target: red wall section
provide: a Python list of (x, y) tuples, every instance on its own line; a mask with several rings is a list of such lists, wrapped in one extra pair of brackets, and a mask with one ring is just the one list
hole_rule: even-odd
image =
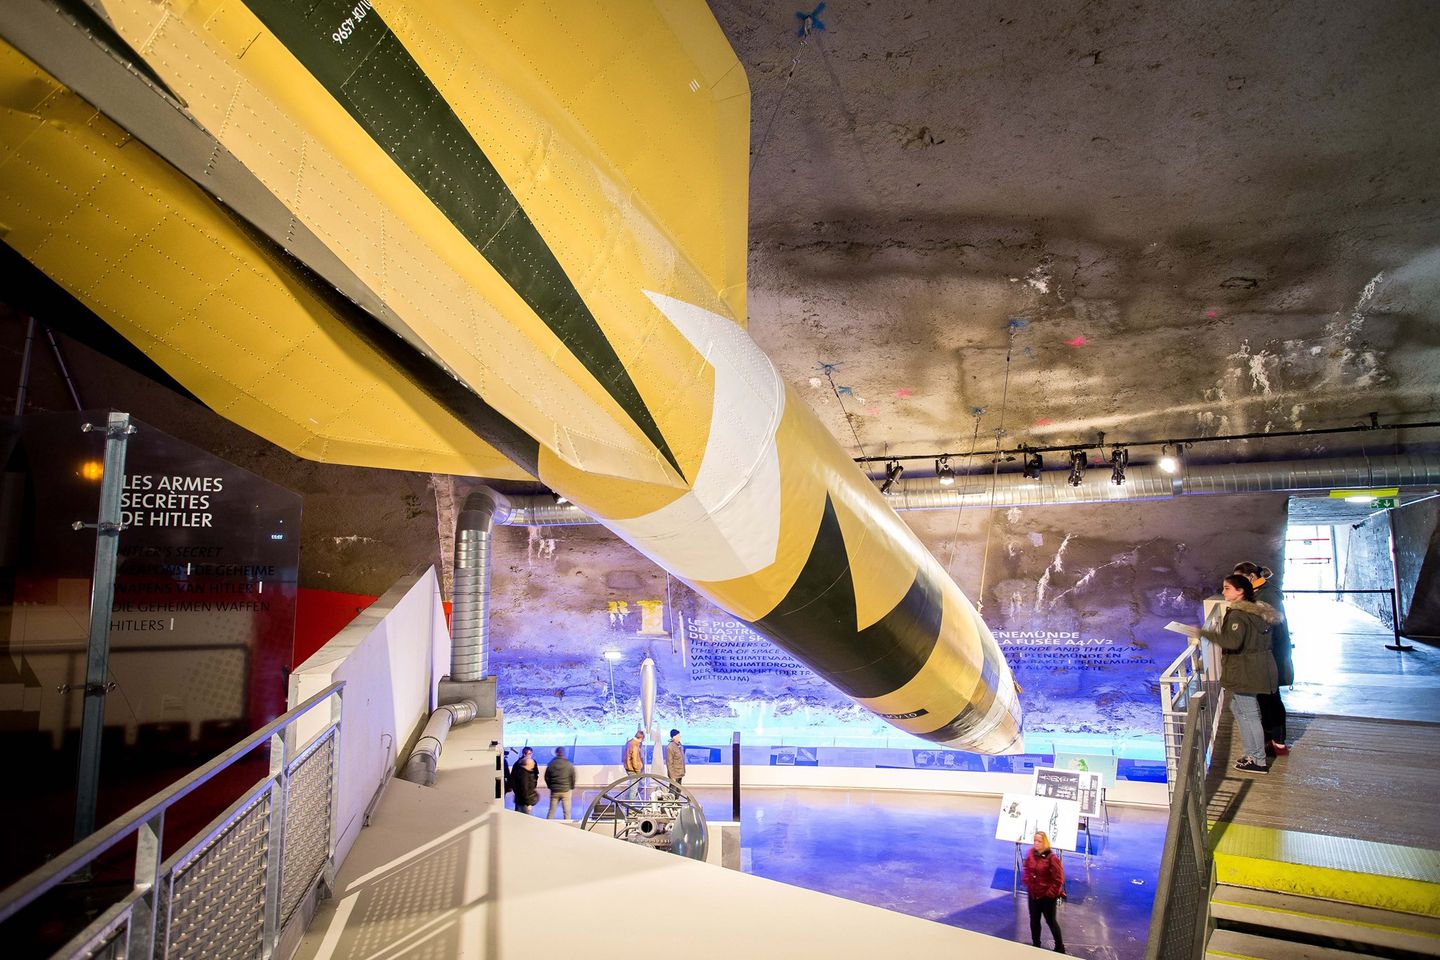
[[(298, 594), (295, 627), (295, 635), (291, 668), (302, 663), (346, 626), (361, 612), (376, 600), (378, 596), (300, 588)], [(447, 601), (443, 606), (448, 625), (452, 605)]]
[(291, 664), (292, 669), (302, 663), (346, 626), (361, 612), (376, 600), (377, 596), (301, 588), (298, 592), (293, 653)]

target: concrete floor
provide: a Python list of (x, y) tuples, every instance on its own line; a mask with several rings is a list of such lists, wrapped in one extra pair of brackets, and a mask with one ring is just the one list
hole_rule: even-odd
[[(994, 936), (1028, 943), (1028, 918), (1024, 894), (1013, 896), (1015, 846), (993, 840), (998, 798), (931, 794), (777, 790), (751, 792), (742, 811), (742, 843), (751, 850), (747, 869), (750, 873)], [(1065, 854), (1070, 902), (1061, 908), (1060, 923), (1071, 955), (1101, 958), (1138, 958), (1143, 955), (1167, 814), (1163, 809), (1112, 808), (1109, 838), (1098, 836), (1089, 868), (1079, 854)]]
[[(1028, 944), (1028, 917), (1024, 894), (1012, 896), (1015, 846), (993, 840), (999, 797), (891, 791), (755, 788), (744, 792), (742, 806), (742, 867), (744, 872), (921, 918)], [(1097, 828), (1089, 869), (1080, 853), (1065, 853), (1070, 902), (1061, 908), (1060, 921), (1068, 952), (1076, 956), (1122, 960), (1142, 958), (1168, 811), (1159, 808), (1111, 807), (1109, 837)], [(728, 820), (731, 814), (729, 790), (702, 788), (695, 791), (710, 820)], [(597, 790), (578, 790), (574, 815), (579, 818)]]
[[(1012, 899), (1014, 848), (993, 840), (996, 798), (937, 794), (827, 790), (751, 789), (745, 792), (742, 813), (743, 867), (748, 873), (1019, 942), (1028, 942), (1028, 922), (1023, 896)], [(1316, 597), (1289, 602), (1298, 683), (1284, 695), (1292, 713), (1418, 721), (1440, 721), (1440, 650), (1419, 643), (1412, 654), (1385, 650), (1391, 635), (1373, 618), (1350, 606)], [(1142, 957), (1167, 818), (1164, 809), (1112, 808), (1110, 835), (1097, 837), (1096, 854), (1087, 870), (1079, 854), (1066, 855), (1071, 897), (1060, 918), (1069, 951), (1076, 956), (1122, 959)], [(711, 819), (730, 818), (728, 790), (696, 790)], [(1296, 751), (1319, 745), (1305, 734), (1315, 719), (1296, 716)], [(577, 795), (577, 818), (596, 791)]]
[(1440, 649), (1418, 641), (1409, 641), (1414, 651), (1399, 652), (1386, 649), (1394, 640), (1392, 632), (1371, 615), (1352, 606), (1319, 597), (1287, 597), (1286, 608), (1293, 637), (1296, 684), (1281, 693), (1289, 711), (1298, 713), (1440, 723)]

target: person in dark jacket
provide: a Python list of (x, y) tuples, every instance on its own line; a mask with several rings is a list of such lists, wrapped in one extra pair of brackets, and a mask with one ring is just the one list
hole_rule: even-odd
[(539, 769), (534, 759), (532, 747), (524, 747), (520, 760), (511, 768), (510, 787), (515, 799), (515, 811), (527, 815), (538, 801), (538, 789)]
[(1238, 771), (1268, 772), (1263, 729), (1256, 695), (1277, 689), (1277, 668), (1271, 650), (1273, 626), (1281, 621), (1280, 613), (1268, 604), (1256, 601), (1253, 587), (1247, 577), (1236, 574), (1225, 578), (1222, 584), (1222, 595), (1229, 604), (1217, 630), (1202, 629), (1200, 634), (1222, 648), (1220, 685), (1225, 689), (1241, 738), (1244, 753), (1234, 766)]
[(1233, 572), (1247, 577), (1255, 589), (1256, 600), (1271, 605), (1282, 617), (1282, 622), (1274, 626), (1272, 637), (1272, 651), (1277, 667), (1277, 689), (1271, 693), (1256, 695), (1266, 742), (1267, 755), (1284, 756), (1289, 754), (1287, 730), (1287, 711), (1278, 688), (1294, 685), (1292, 645), (1283, 605), (1283, 595), (1277, 580), (1269, 568), (1249, 561), (1238, 564)]
[(571, 797), (575, 785), (576, 773), (573, 763), (567, 759), (563, 747), (557, 747), (553, 758), (546, 767), (544, 778), (549, 794), (549, 807), (545, 819), (552, 819), (558, 803), (561, 808), (563, 820), (571, 820)]
[(679, 729), (670, 729), (670, 739), (666, 746), (665, 756), (667, 771), (667, 776), (678, 784), (682, 783), (686, 770), (684, 747), (681, 741)]
[(1035, 832), (1032, 849), (1026, 855), (1023, 866), (1022, 881), (1028, 892), (1029, 918), (1033, 946), (1040, 947), (1041, 926), (1040, 921), (1043, 916), (1052, 934), (1055, 952), (1065, 954), (1063, 938), (1057, 919), (1057, 901), (1065, 898), (1065, 879), (1063, 863), (1058, 853), (1051, 848), (1046, 832)]

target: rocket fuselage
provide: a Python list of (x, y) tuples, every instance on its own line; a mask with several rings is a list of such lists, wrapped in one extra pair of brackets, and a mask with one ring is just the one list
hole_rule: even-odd
[[(593, 8), (569, 11), (571, 29), (558, 33), (546, 5), (313, 2), (212, 0), (177, 7), (145, 0), (104, 0), (108, 20), (204, 129), (317, 240), (374, 307), (356, 324), (357, 306), (326, 306), (324, 296), (276, 301), (289, 325), (341, 330), (379, 321), (397, 336), (364, 338), (365, 377), (399, 397), (415, 391), (456, 416), (417, 362), (480, 399), (485, 416), (458, 422), (715, 602), (748, 622), (889, 723), (932, 741), (990, 753), (1017, 749), (1020, 717), (1013, 682), (996, 642), (960, 590), (744, 332), (745, 192), (749, 99), (742, 72), (704, 4), (639, 6), (618, 18)], [(94, 294), (44, 243), (44, 222), (6, 238), (221, 411), (259, 384), (213, 368), (220, 340), (264, 351), (276, 331), (239, 313), (226, 323), (159, 305), (136, 313)], [(172, 231), (147, 230), (178, 263), (206, 255), (199, 233), (238, 256), (249, 242), (273, 268), (266, 243), (289, 249), (292, 231), (252, 221), (266, 241), (207, 226), (193, 185), (171, 184), (138, 144), (126, 154), (97, 134), (66, 128), (50, 148), (77, 152), (52, 175), (84, 177), (80, 153), (101, 151), (114, 166), (149, 164), (135, 182), (185, 199)], [(301, 389), (273, 389), (244, 422), (265, 435), (290, 439), (305, 421), (349, 438), (347, 462), (367, 462), (361, 432), (319, 394), (329, 370), (289, 351), (272, 351)], [(179, 292), (198, 302), (232, 280), (192, 264)], [(455, 462), (475, 462), (453, 429), (431, 441)], [(377, 441), (373, 463), (404, 467), (404, 453)], [(5, 62), (12, 77), (30, 77), (34, 68), (11, 50)], [(122, 248), (147, 226), (98, 238)]]

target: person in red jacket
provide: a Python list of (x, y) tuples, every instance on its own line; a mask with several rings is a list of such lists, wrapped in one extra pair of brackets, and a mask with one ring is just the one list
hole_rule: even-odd
[(1065, 898), (1065, 880), (1063, 864), (1058, 852), (1052, 850), (1046, 832), (1035, 832), (1033, 846), (1024, 859), (1022, 880), (1028, 892), (1030, 928), (1033, 946), (1040, 947), (1041, 917), (1045, 918), (1055, 943), (1054, 952), (1065, 954), (1063, 938), (1057, 919), (1057, 901)]

